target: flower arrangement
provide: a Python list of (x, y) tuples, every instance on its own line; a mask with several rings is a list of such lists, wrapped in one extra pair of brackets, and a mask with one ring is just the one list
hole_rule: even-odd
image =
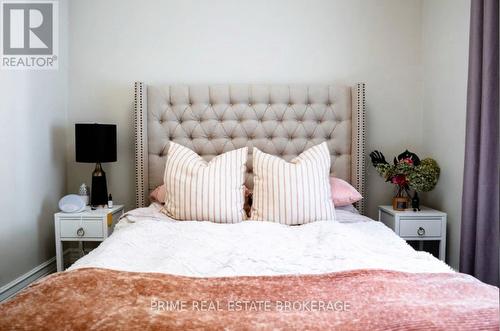
[(430, 158), (426, 158), (422, 160), (414, 153), (405, 150), (404, 152), (395, 157), (392, 165), (387, 162), (384, 156), (381, 152), (377, 151), (370, 153), (370, 157), (373, 165), (379, 174), (388, 182), (392, 183), (398, 187), (397, 195), (393, 200), (393, 207), (398, 210), (407, 208), (404, 202), (408, 203), (408, 198), (410, 189), (415, 191), (414, 199), (416, 199), (417, 209), (418, 209), (418, 192), (426, 192), (432, 190), (435, 186), (439, 178), (440, 173), (440, 169), (436, 161)]

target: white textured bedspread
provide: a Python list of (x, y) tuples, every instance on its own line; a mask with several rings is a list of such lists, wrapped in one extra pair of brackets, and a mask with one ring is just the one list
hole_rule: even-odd
[(454, 272), (451, 268), (428, 253), (416, 251), (383, 224), (348, 211), (336, 210), (337, 221), (322, 221), (299, 226), (289, 226), (268, 222), (246, 221), (236, 224), (217, 224), (208, 222), (186, 221), (173, 221), (160, 212), (157, 204), (149, 207), (133, 210), (118, 223), (113, 234), (97, 248), (76, 262), (70, 269), (89, 267), (99, 267), (125, 271), (156, 272), (199, 277), (254, 275), (313, 274), (359, 269), (384, 269), (408, 272)]

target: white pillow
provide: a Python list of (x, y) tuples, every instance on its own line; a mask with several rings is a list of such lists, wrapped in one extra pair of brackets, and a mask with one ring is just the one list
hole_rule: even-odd
[(245, 219), (244, 202), (244, 185), (248, 147), (227, 152), (215, 157), (208, 163), (190, 149), (171, 141), (167, 155), (164, 177), (165, 191), (165, 204), (162, 210), (170, 217), (180, 220), (192, 220), (209, 221), (219, 223), (236, 223)]
[(289, 162), (275, 156), (264, 153), (255, 147), (253, 151), (253, 164), (254, 184), (251, 220), (269, 221), (292, 225), (302, 224), (322, 220), (335, 220), (334, 206), (331, 197), (331, 191), (329, 178), (330, 168), (330, 156), (326, 141), (307, 150)]

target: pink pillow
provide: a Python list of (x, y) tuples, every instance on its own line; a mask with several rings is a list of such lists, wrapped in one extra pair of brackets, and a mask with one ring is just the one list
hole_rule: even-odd
[(355, 203), (363, 198), (359, 192), (352, 186), (347, 182), (341, 179), (333, 177), (330, 177), (330, 181), (332, 194), (332, 199), (335, 207), (346, 206)]
[(165, 185), (163, 184), (154, 189), (150, 194), (150, 196), (149, 196), (151, 201), (154, 202), (164, 203), (165, 201), (165, 194), (166, 196)]

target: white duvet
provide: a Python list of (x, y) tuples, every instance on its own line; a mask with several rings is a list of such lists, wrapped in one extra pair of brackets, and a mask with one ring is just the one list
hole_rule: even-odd
[(287, 226), (269, 222), (247, 221), (236, 224), (217, 224), (208, 222), (186, 221), (174, 221), (159, 212), (159, 205), (154, 204), (149, 207), (131, 211), (117, 225), (112, 235), (91, 252), (76, 262), (69, 270), (87, 267), (96, 267), (127, 271), (148, 272), (157, 272), (188, 276), (205, 277), (247, 275), (315, 274), (356, 269), (376, 268), (410, 272), (454, 272), (451, 268), (428, 253), (416, 251), (383, 224), (354, 213), (336, 209), (337, 220), (316, 222), (299, 226)]

